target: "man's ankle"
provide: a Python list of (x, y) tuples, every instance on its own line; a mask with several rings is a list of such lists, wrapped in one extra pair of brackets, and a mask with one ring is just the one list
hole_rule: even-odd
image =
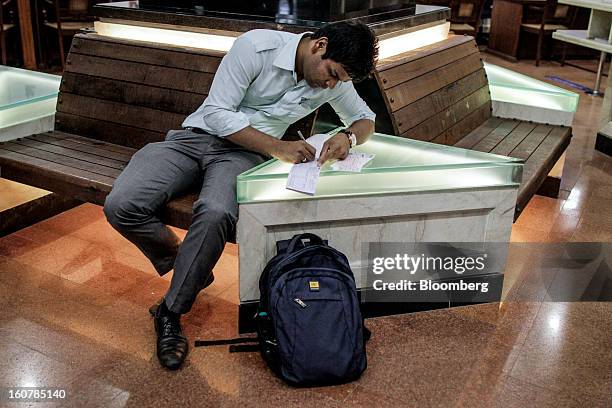
[(159, 306), (159, 315), (162, 316), (176, 317), (177, 319), (180, 318), (181, 314), (180, 313), (176, 313), (170, 310), (167, 306), (165, 299), (164, 299)]

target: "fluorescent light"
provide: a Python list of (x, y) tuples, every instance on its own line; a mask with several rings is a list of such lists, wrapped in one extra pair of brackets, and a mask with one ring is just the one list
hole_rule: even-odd
[(379, 57), (381, 60), (395, 55), (439, 42), (447, 38), (450, 27), (450, 22), (444, 22), (429, 27), (399, 35), (392, 37), (379, 40)]
[(228, 52), (237, 37), (231, 36), (165, 29), (141, 26), (96, 21), (94, 24), (95, 31), (101, 35), (110, 37), (172, 45)]
[[(150, 27), (97, 21), (95, 25), (95, 30), (98, 34), (110, 37), (196, 48), (228, 52), (237, 37), (225, 35), (203, 33)], [(382, 59), (441, 41), (447, 38), (450, 27), (450, 22), (445, 22), (422, 29), (379, 40), (379, 58)]]

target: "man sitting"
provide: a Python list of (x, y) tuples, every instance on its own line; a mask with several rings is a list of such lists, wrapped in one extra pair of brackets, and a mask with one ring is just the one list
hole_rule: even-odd
[[(212, 271), (223, 251), (226, 242), (234, 237), (238, 213), (236, 194), (236, 176), (272, 157), (291, 163), (311, 161), (315, 156), (315, 148), (303, 141), (280, 141), (290, 124), (308, 115), (326, 102), (331, 105), (348, 128), (328, 140), (323, 147), (319, 162), (345, 158), (353, 145), (365, 142), (374, 131), (374, 114), (356, 92), (352, 83), (368, 77), (376, 62), (378, 45), (374, 33), (364, 24), (341, 22), (322, 27), (313, 33), (296, 34), (269, 30), (252, 30), (238, 37), (218, 68), (208, 95), (202, 105), (182, 123), (183, 130), (170, 130), (163, 142), (151, 143), (137, 152), (117, 179), (105, 203), (104, 210), (109, 223), (148, 257), (160, 276), (174, 269), (169, 289), (157, 308), (152, 308), (157, 336), (157, 355), (162, 366), (174, 370), (181, 366), (187, 354), (188, 342), (181, 329), (180, 316), (190, 310), (199, 292), (214, 281)], [(201, 190), (194, 204), (192, 223), (183, 242), (159, 219), (158, 213), (170, 200), (196, 186)]]

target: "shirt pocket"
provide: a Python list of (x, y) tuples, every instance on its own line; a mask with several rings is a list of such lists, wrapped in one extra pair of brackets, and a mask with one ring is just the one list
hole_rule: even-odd
[(285, 123), (292, 124), (308, 115), (318, 108), (319, 106), (315, 101), (311, 100), (303, 99), (297, 102), (280, 104), (274, 109), (273, 115)]

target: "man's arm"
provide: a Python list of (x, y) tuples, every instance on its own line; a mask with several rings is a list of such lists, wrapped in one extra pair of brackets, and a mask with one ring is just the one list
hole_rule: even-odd
[[(357, 144), (365, 143), (373, 133), (375, 128), (375, 115), (355, 90), (352, 82), (345, 82), (336, 84), (338, 96), (329, 101), (330, 104), (345, 125), (351, 124), (347, 128), (354, 133), (357, 140)], [(327, 160), (338, 159), (344, 159), (348, 155), (350, 147), (350, 142), (344, 133), (339, 133), (326, 141), (323, 147), (322, 153), (319, 159), (319, 164), (324, 164)]]
[(227, 139), (249, 150), (253, 151), (274, 157), (284, 162), (295, 163), (314, 160), (315, 154), (315, 148), (302, 140), (298, 141), (283, 141), (259, 131), (249, 126), (228, 136)]
[[(304, 141), (296, 142), (282, 141), (259, 131), (250, 126), (247, 116), (238, 109), (251, 83), (260, 73), (262, 69), (261, 61), (250, 41), (246, 38), (240, 37), (236, 41), (228, 53), (223, 59), (215, 75), (209, 94), (202, 107), (201, 114), (207, 129), (217, 136), (226, 137), (231, 141), (250, 150), (274, 157), (286, 162), (297, 163), (307, 160), (314, 160), (315, 149)], [(190, 125), (187, 120), (184, 125)]]
[[(319, 165), (324, 164), (327, 160), (338, 159), (342, 160), (347, 157), (350, 149), (350, 142), (346, 134), (340, 132), (335, 135), (326, 141), (322, 149), (322, 153), (319, 159)], [(359, 119), (351, 124), (347, 129), (353, 132), (356, 137), (358, 145), (366, 142), (374, 132), (374, 121), (367, 119)]]

